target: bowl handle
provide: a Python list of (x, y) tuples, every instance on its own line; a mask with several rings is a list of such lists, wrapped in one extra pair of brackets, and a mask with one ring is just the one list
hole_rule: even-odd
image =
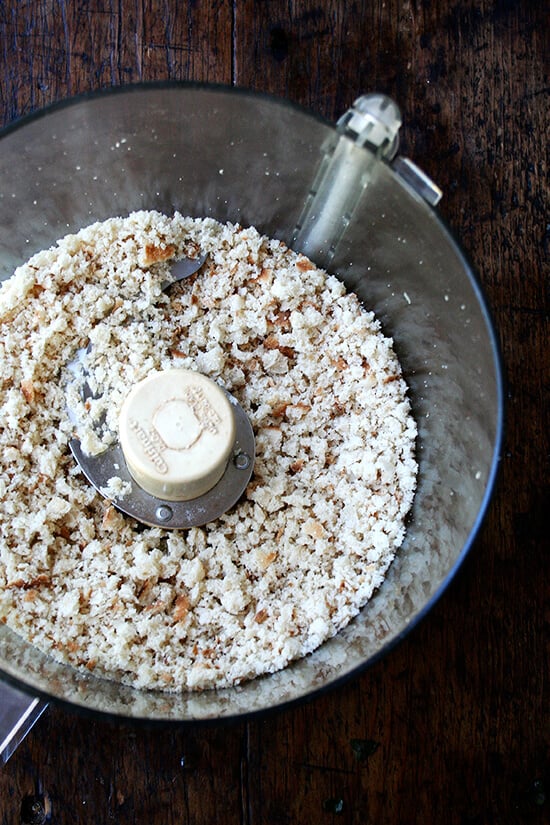
[(0, 764), (5, 764), (49, 704), (41, 699), (28, 695), (5, 683), (0, 683)]

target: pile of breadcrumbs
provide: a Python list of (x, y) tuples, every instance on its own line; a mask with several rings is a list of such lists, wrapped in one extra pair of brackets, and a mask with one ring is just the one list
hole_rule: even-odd
[[(41, 650), (76, 667), (141, 688), (180, 690), (229, 686), (280, 668), (312, 651), (351, 620), (379, 586), (404, 536), (404, 521), (415, 491), (415, 426), (392, 341), (382, 335), (377, 321), (342, 284), (278, 241), (260, 236), (255, 229), (157, 212), (140, 212), (94, 224), (30, 258), (0, 289), (0, 619)], [(75, 429), (87, 450), (96, 452), (117, 439), (117, 414), (130, 387), (153, 371), (177, 367), (198, 370), (228, 389), (249, 416), (255, 432), (257, 457), (251, 482), (237, 506), (213, 523), (181, 532), (146, 527), (123, 515), (88, 484), (67, 447)], [(160, 284), (169, 277), (171, 259), (208, 254), (204, 268), (164, 294)], [(83, 402), (71, 364), (86, 347), (86, 377), (95, 398)]]

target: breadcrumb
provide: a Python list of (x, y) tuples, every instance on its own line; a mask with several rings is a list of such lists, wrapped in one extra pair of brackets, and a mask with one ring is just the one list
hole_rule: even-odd
[[(414, 454), (416, 431), (399, 363), (377, 320), (340, 282), (282, 244), (248, 228), (201, 219), (143, 211), (91, 225), (30, 258), (0, 289), (0, 619), (38, 648), (79, 669), (145, 689), (192, 690), (230, 686), (279, 669), (316, 648), (352, 620), (380, 584), (404, 536), (404, 521), (413, 499), (417, 469)], [(213, 523), (181, 532), (145, 527), (121, 515), (85, 481), (67, 445), (76, 431), (85, 450), (97, 453), (117, 439), (118, 412), (129, 389), (152, 371), (175, 367), (198, 370), (228, 389), (248, 415), (255, 431), (257, 456), (252, 480), (237, 506)], [(199, 250), (209, 256), (201, 272), (162, 293), (172, 258), (196, 255)], [(105, 492), (111, 498), (122, 491), (115, 477)], [(68, 367), (85, 348), (78, 369)], [(83, 382), (92, 390), (83, 401)]]

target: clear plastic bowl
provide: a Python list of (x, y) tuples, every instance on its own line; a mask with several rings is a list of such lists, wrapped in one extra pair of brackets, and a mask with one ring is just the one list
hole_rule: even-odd
[[(479, 284), (461, 250), (436, 213), (384, 163), (379, 162), (336, 252), (331, 268), (379, 317), (387, 334), (393, 336), (409, 387), (418, 428), (419, 483), (406, 538), (380, 590), (350, 625), (312, 654), (281, 671), (229, 690), (177, 694), (140, 691), (60, 665), (0, 624), (0, 676), (27, 691), (87, 712), (135, 719), (191, 721), (239, 717), (284, 705), (338, 684), (382, 656), (425, 615), (452, 579), (476, 536), (493, 488), (502, 434), (503, 392), (496, 338)], [(154, 209), (255, 225), (262, 233), (290, 242), (319, 164), (324, 143), (336, 134), (334, 126), (287, 102), (229, 88), (177, 84), (131, 87), (63, 103), (15, 123), (0, 134), (0, 278), (6, 278), (30, 255), (89, 223), (140, 209)]]

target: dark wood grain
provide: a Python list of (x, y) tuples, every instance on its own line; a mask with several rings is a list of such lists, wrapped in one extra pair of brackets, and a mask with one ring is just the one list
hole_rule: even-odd
[(180, 79), (239, 84), (288, 98), (334, 120), (364, 91), (379, 90), (394, 96), (404, 111), (403, 149), (444, 188), (441, 210), (474, 262), (495, 317), (507, 376), (508, 414), (507, 433), (496, 494), (480, 535), (456, 580), (428, 617), (391, 655), (343, 688), (260, 721), (204, 729), (149, 731), (85, 720), (52, 706), (0, 774), (0, 824), (29, 822), (30, 801), (44, 802), (54, 823), (222, 823), (312, 825), (337, 822), (358, 824), (539, 825), (549, 820), (548, 715), (548, 641), (544, 612), (547, 603), (548, 417), (548, 57), (550, 43), (544, 5), (530, 0), (338, 2), (331, 0), (188, 2), (141, 0), (4, 0), (0, 5), (0, 118), (3, 123), (72, 94), (143, 80)]

